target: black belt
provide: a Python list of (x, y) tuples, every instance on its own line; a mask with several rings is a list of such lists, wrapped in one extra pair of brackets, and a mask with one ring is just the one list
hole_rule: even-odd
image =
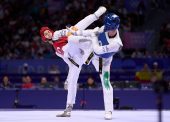
[(79, 68), (79, 66), (73, 59), (69, 58), (68, 58), (70, 62)]
[(102, 65), (103, 61), (102, 58), (99, 57), (99, 73), (102, 74)]
[[(103, 66), (102, 62), (103, 64), (103, 59), (99, 57), (99, 73), (102, 74), (102, 64)], [(85, 63), (85, 64), (89, 64), (90, 61), (94, 55), (94, 53), (92, 52), (87, 59)]]
[(89, 56), (85, 62), (86, 65), (89, 64), (90, 61), (94, 55), (93, 51)]

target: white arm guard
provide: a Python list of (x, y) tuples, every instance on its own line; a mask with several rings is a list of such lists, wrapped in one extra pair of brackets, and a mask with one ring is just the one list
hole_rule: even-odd
[(73, 32), (73, 35), (78, 36), (92, 36), (92, 34), (96, 34), (94, 35), (98, 34), (99, 28), (100, 27), (95, 27), (97, 28), (84, 30), (79, 30), (75, 32)]
[(52, 40), (57, 40), (61, 37), (60, 33), (60, 29), (59, 31), (55, 31), (53, 35)]
[(64, 36), (68, 36), (67, 35), (69, 31), (70, 30), (64, 29), (60, 30), (54, 32), (52, 40), (58, 40), (60, 37)]
[(95, 53), (97, 54), (101, 54), (113, 52), (118, 52), (120, 49), (121, 45), (117, 42), (116, 41), (112, 43), (107, 44), (109, 45), (100, 46), (98, 40), (96, 36), (93, 36), (92, 39), (93, 48)]
[(79, 36), (75, 36), (73, 35), (68, 37), (68, 42), (71, 43), (77, 44), (87, 42), (91, 42), (91, 38), (89, 37)]

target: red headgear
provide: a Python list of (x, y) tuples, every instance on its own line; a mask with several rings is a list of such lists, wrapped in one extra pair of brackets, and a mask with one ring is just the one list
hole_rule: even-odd
[(44, 35), (44, 31), (48, 30), (53, 34), (55, 32), (48, 27), (41, 27), (40, 32), (41, 37), (44, 42), (48, 41), (47, 40), (47, 39)]

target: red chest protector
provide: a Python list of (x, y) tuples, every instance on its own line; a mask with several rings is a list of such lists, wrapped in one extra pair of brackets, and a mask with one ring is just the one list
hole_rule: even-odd
[(62, 55), (64, 55), (63, 46), (65, 46), (68, 42), (68, 37), (64, 36), (66, 37), (62, 37), (58, 39), (58, 40), (53, 43), (53, 46), (56, 52)]

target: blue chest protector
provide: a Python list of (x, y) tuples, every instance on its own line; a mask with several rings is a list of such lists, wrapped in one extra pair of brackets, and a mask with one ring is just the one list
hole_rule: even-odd
[[(100, 33), (98, 37), (99, 45), (102, 46), (110, 44), (109, 43), (106, 37), (105, 32), (101, 33)], [(102, 58), (107, 58), (111, 57), (116, 53), (114, 52), (108, 52), (110, 53), (96, 54), (95, 52), (96, 55)]]

